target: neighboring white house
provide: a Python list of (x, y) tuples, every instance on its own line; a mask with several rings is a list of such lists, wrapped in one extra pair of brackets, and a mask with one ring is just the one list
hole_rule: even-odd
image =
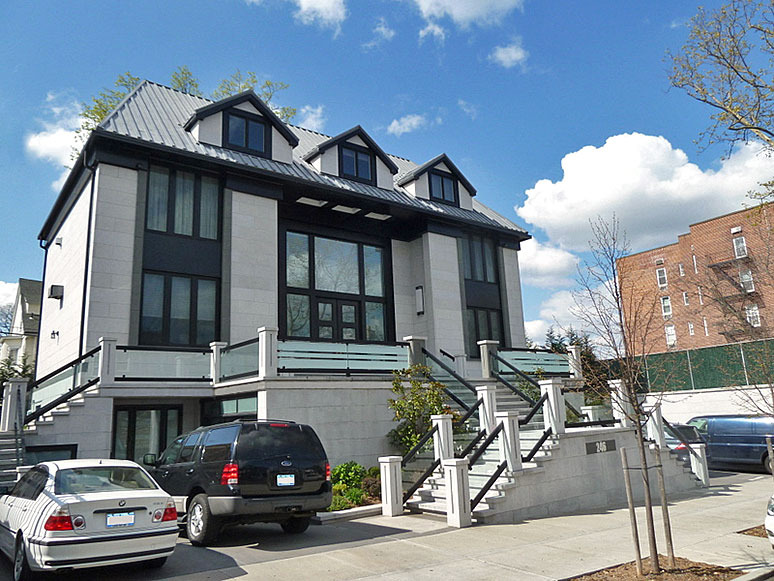
[(18, 281), (16, 298), (13, 305), (12, 318), (8, 335), (0, 336), (0, 360), (10, 359), (13, 363), (20, 366), (24, 364), (32, 365), (35, 361), (35, 355), (40, 317), (42, 282), (23, 278)]
[[(429, 351), (468, 358), (468, 368), (476, 369), (479, 339), (496, 339), (504, 346), (523, 347), (525, 342), (517, 251), (529, 234), (477, 201), (475, 188), (445, 154), (420, 165), (386, 153), (360, 125), (332, 137), (283, 123), (251, 90), (213, 103), (145, 80), (91, 134), (39, 235), (46, 253), (37, 380), (94, 350), (104, 336), (121, 346), (112, 364), (103, 355), (101, 395), (90, 402), (89, 438), (72, 426), (37, 431), (37, 444), (78, 444), (80, 455), (110, 454), (134, 458), (146, 451), (157, 451), (180, 431), (243, 409), (274, 415), (274, 409), (320, 426), (324, 420), (291, 404), (276, 405), (262, 381), (213, 385), (208, 370), (197, 377), (159, 376), (157, 371), (179, 354), (202, 354), (214, 341), (233, 345), (256, 337), (258, 328), (268, 328), (268, 338), (285, 346), (358, 344), (370, 349), (391, 348), (405, 336), (426, 336)], [(338, 417), (319, 430), (328, 449), (358, 435), (341, 423), (364, 421), (362, 429), (374, 433), (368, 458), (385, 450), (385, 430), (392, 426), (386, 404), (372, 417), (360, 416), (388, 396), (389, 381), (306, 375), (304, 384), (297, 373), (282, 393), (317, 393), (306, 398), (319, 412), (321, 389), (348, 388), (349, 396), (336, 401)], [(146, 358), (146, 374), (126, 375), (141, 355)], [(356, 402), (352, 394), (365, 385), (379, 391)]]

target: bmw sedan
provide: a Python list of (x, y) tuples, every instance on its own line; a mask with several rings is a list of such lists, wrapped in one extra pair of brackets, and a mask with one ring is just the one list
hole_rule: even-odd
[(14, 579), (18, 581), (30, 579), (35, 571), (55, 571), (145, 561), (151, 567), (160, 567), (173, 552), (178, 534), (177, 516), (174, 501), (155, 482), (146, 471), (134, 462), (119, 460), (68, 460), (40, 463), (25, 473), (10, 491), (0, 497), (0, 548), (13, 562)]

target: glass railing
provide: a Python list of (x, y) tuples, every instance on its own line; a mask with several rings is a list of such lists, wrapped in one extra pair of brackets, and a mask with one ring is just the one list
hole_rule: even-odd
[(279, 372), (338, 373), (380, 373), (390, 374), (393, 370), (406, 368), (408, 353), (408, 344), (373, 344), (294, 341), (279, 341), (278, 352), (278, 368)]
[(68, 392), (81, 386), (98, 377), (100, 351), (98, 347), (70, 365), (45, 377), (33, 384), (28, 395), (28, 413), (43, 407)]
[(256, 338), (224, 348), (221, 352), (221, 360), (220, 377), (221, 381), (241, 377), (257, 375), (259, 371), (259, 340), (256, 336)]
[(210, 373), (211, 350), (173, 350), (155, 347), (120, 346), (116, 348), (115, 377), (116, 381), (207, 381), (211, 380)]

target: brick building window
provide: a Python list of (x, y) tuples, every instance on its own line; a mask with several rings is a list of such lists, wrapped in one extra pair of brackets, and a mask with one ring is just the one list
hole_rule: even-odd
[(735, 258), (742, 258), (747, 257), (748, 253), (744, 236), (740, 236), (733, 239), (734, 253)]
[(709, 334), (708, 330), (708, 326), (706, 317), (703, 317), (703, 324), (705, 335), (706, 336), (710, 335)]
[(667, 347), (675, 347), (677, 339), (676, 336), (676, 331), (674, 325), (665, 325), (665, 334)]
[(657, 281), (658, 285), (660, 289), (665, 289), (667, 286), (667, 276), (665, 267), (656, 269)]
[(671, 317), (672, 313), (671, 301), (669, 296), (664, 296), (666, 297), (661, 297), (661, 305), (662, 315), (666, 318)]
[(750, 269), (740, 270), (740, 284), (744, 291), (748, 293), (754, 292), (755, 288), (752, 273)]
[(684, 267), (682, 263), (679, 263), (678, 266), (679, 276), (683, 277), (684, 275), (685, 277), (685, 271)]
[(695, 332), (694, 331), (694, 327), (693, 323), (689, 322), (688, 325), (689, 336), (694, 336)]
[(745, 307), (745, 316), (748, 323), (753, 327), (761, 327), (761, 322), (758, 305), (750, 305)]
[(684, 305), (689, 305), (689, 293), (686, 291), (682, 292)]

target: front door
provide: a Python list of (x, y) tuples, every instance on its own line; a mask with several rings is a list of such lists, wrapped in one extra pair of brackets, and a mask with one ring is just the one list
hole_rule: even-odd
[(317, 303), (317, 329), (318, 339), (336, 342), (349, 341), (356, 341), (360, 340), (358, 327), (359, 315), (358, 311), (359, 307), (359, 302), (334, 299), (320, 299)]
[(112, 452), (112, 458), (127, 459), (140, 462), (145, 454), (154, 454), (158, 457), (163, 450), (182, 432), (182, 406), (116, 406), (114, 417), (114, 430)]

